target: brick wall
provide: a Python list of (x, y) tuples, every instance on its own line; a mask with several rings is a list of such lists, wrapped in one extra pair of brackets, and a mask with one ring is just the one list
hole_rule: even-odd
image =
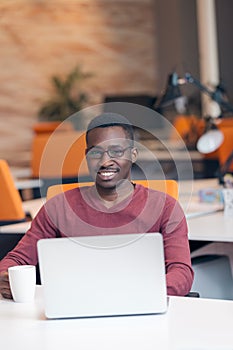
[(11, 165), (28, 166), (30, 158), (30, 147), (32, 136), (32, 126), (37, 120), (37, 112), (41, 102), (51, 96), (50, 76), (54, 74), (64, 74), (71, 70), (76, 64), (80, 64), (83, 71), (92, 72), (93, 76), (83, 84), (82, 88), (88, 93), (92, 104), (103, 102), (104, 95), (115, 94), (129, 94), (144, 93), (155, 94), (157, 78), (156, 65), (156, 38), (154, 0), (37, 0), (32, 1), (24, 0), (0, 0), (0, 44), (1, 48), (0, 63), (0, 158), (6, 158)]

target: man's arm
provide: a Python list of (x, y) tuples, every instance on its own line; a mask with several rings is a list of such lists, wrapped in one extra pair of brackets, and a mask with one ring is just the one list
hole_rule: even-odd
[(193, 280), (193, 272), (191, 264), (190, 250), (189, 246), (187, 222), (183, 211), (178, 202), (176, 202), (175, 205), (171, 203), (167, 206), (164, 214), (162, 226), (162, 232), (164, 240), (165, 261), (166, 269), (167, 291), (169, 295), (184, 295), (188, 294), (192, 286)]
[(23, 265), (36, 265), (38, 261), (37, 250), (37, 243), (39, 239), (44, 238), (49, 238), (56, 237), (57, 233), (57, 229), (51, 221), (45, 208), (43, 206), (42, 208), (32, 222), (30, 229), (24, 235), (15, 248), (6, 255), (0, 262), (0, 292), (2, 296), (8, 298), (12, 298), (9, 285), (8, 276), (8, 269), (10, 266)]

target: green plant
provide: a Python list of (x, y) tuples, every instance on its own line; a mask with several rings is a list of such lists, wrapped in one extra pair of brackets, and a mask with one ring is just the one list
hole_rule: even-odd
[(82, 72), (80, 66), (76, 66), (64, 79), (59, 76), (52, 76), (51, 80), (54, 90), (54, 96), (43, 104), (39, 110), (38, 113), (39, 120), (56, 121), (62, 121), (74, 113), (80, 111), (84, 107), (88, 100), (87, 94), (81, 91), (79, 86), (82, 81), (92, 76), (92, 73), (86, 73)]

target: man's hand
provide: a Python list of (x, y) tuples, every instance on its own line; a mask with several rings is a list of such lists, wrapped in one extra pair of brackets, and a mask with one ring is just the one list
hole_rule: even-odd
[(9, 283), (8, 272), (3, 272), (1, 273), (0, 274), (0, 293), (4, 298), (8, 299), (12, 299), (12, 296)]

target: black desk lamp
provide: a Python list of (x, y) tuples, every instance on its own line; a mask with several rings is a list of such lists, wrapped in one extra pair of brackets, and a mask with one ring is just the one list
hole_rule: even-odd
[[(197, 146), (198, 151), (202, 153), (210, 153), (218, 149), (224, 140), (224, 136), (222, 132), (218, 129), (215, 123), (213, 118), (209, 117), (207, 120), (207, 128), (206, 132), (202, 135), (198, 141)], [(221, 109), (222, 113), (228, 112), (233, 113), (233, 106), (229, 102), (225, 100), (223, 96), (223, 92), (220, 87), (216, 87), (215, 91), (211, 91), (202, 84), (196, 78), (192, 77), (190, 73), (185, 73), (185, 80), (189, 83), (193, 84), (199, 88), (199, 90), (205, 93), (210, 96), (213, 101), (217, 102)], [(225, 174), (229, 171), (231, 164), (233, 160), (233, 149), (225, 162), (217, 171), (217, 176), (220, 183), (223, 183), (223, 178)], [(223, 118), (222, 115), (216, 119)]]
[[(182, 96), (180, 89), (180, 86), (186, 84), (192, 84), (196, 86), (200, 91), (206, 94), (214, 101), (220, 106), (222, 113), (228, 112), (233, 113), (233, 107), (226, 99), (223, 93), (223, 89), (219, 86), (213, 91), (209, 89), (205, 86), (197, 79), (193, 77), (190, 73), (185, 73), (184, 78), (179, 78), (176, 72), (170, 74), (168, 78), (167, 86), (163, 94), (158, 98), (154, 107), (158, 112), (162, 109), (170, 104)], [(197, 149), (202, 153), (207, 154), (217, 150), (222, 143), (224, 139), (222, 132), (218, 129), (214, 119), (219, 119), (224, 117), (221, 114), (218, 118), (214, 118), (210, 116), (206, 117), (206, 130), (204, 134), (200, 137), (197, 143)], [(225, 163), (218, 172), (218, 176), (220, 180), (227, 171), (230, 165), (233, 160), (233, 150), (227, 159)]]
[(158, 111), (169, 105), (175, 101), (176, 99), (181, 97), (182, 96), (179, 85), (180, 85), (178, 82), (178, 75), (175, 73), (169, 74), (166, 88), (162, 93), (160, 97), (158, 97), (154, 106), (154, 109)]
[(166, 89), (162, 94), (157, 100), (154, 107), (157, 110), (166, 106), (178, 98), (182, 96), (180, 89), (180, 86), (189, 83), (194, 85), (202, 92), (206, 94), (214, 101), (218, 103), (223, 112), (229, 112), (233, 113), (233, 106), (224, 99), (223, 94), (222, 87), (218, 86), (214, 91), (212, 91), (202, 84), (199, 80), (195, 78), (189, 73), (185, 73), (184, 78), (179, 78), (175, 72), (168, 76), (168, 80)]
[[(193, 77), (190, 73), (186, 73), (184, 79), (180, 79), (180, 83), (182, 81), (184, 81), (184, 83), (189, 83), (193, 84), (202, 92), (207, 94), (213, 101), (217, 102), (220, 107), (222, 110), (222, 112), (229, 112), (233, 113), (233, 106), (224, 99), (223, 94), (222, 88), (218, 86), (214, 91), (212, 91), (206, 87), (202, 84), (201, 84), (199, 80)], [(179, 83), (179, 78), (178, 81)]]

